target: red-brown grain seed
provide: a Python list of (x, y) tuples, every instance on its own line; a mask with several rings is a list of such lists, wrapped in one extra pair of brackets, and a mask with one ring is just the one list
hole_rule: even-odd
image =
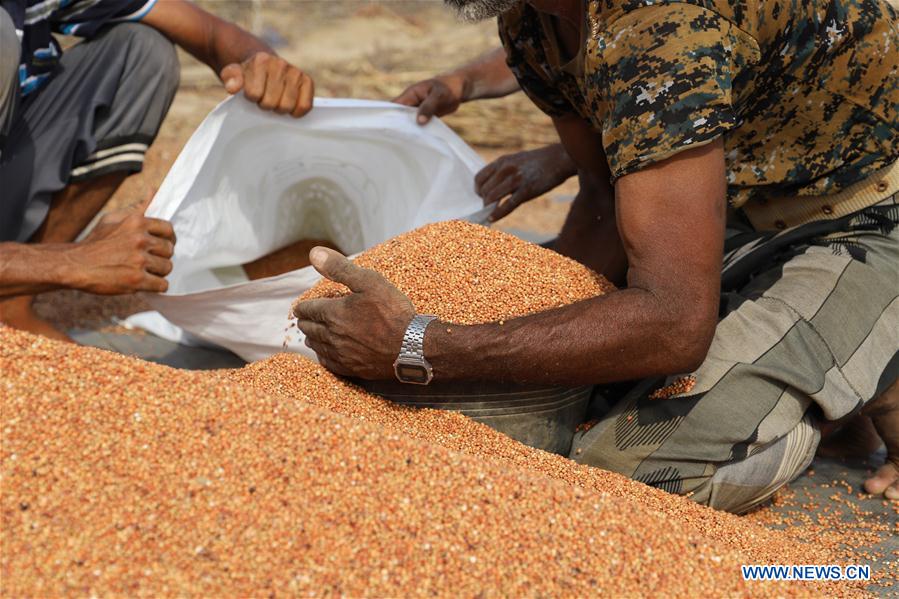
[(650, 394), (649, 399), (654, 400), (660, 400), (673, 398), (674, 396), (689, 393), (695, 387), (697, 380), (694, 374), (677, 378), (670, 384), (660, 388)]
[[(583, 596), (592, 595), (861, 596), (861, 583), (750, 584), (740, 579), (740, 563), (851, 563), (860, 556), (842, 549), (838, 537), (858, 546), (871, 542), (882, 529), (850, 529), (826, 513), (815, 519), (804, 513), (798, 528), (770, 530), (786, 520), (765, 511), (740, 519), (619, 476), (525, 446), (456, 413), (401, 407), (360, 390), (300, 356), (283, 354), (236, 371), (212, 373), (178, 371), (98, 350), (57, 343), (0, 327), (0, 484), (0, 595), (246, 596), (291, 595)], [(419, 309), (459, 324), (503, 320), (595, 296), (612, 288), (602, 278), (556, 254), (473, 225), (450, 223), (420, 230), (360, 257), (360, 264), (376, 268), (411, 296)], [(405, 270), (389, 257), (410, 249), (416, 265)], [(325, 283), (309, 295), (340, 295), (340, 287)], [(802, 536), (830, 524), (843, 534)]]
[[(502, 232), (462, 221), (449, 221), (425, 226), (394, 238), (361, 253), (354, 261), (357, 265), (375, 270), (383, 275), (409, 297), (418, 312), (437, 316), (443, 321), (458, 324), (476, 324), (506, 320), (566, 305), (611, 291), (615, 287), (603, 277), (584, 266), (557, 253)], [(349, 292), (345, 287), (330, 281), (323, 281), (301, 296), (299, 300), (327, 297), (339, 297)]]
[(261, 595), (442, 596), (630, 595), (833, 596), (859, 594), (858, 584), (759, 584), (743, 582), (738, 571), (741, 563), (829, 563), (832, 553), (747, 520), (711, 510), (622, 477), (524, 446), (459, 414), (398, 407), (344, 382), (303, 357), (284, 354), (237, 371), (211, 374), (179, 371), (95, 349), (59, 343), (0, 327), (0, 425), (2, 429), (0, 517), (0, 591), (1, 595), (257, 596)]

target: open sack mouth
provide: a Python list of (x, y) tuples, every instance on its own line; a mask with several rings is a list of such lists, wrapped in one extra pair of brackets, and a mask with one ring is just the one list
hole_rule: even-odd
[[(484, 207), (474, 190), (474, 177), (484, 163), (454, 132), (436, 120), (424, 127), (416, 124), (413, 109), (384, 102), (318, 99), (315, 110), (302, 120), (288, 119), (267, 113), (240, 97), (232, 97), (214, 109), (185, 146), (146, 213), (150, 216), (170, 220), (178, 237), (167, 294), (148, 297), (148, 303), (172, 324), (205, 342), (224, 347), (247, 360), (258, 360), (282, 350), (286, 314), (292, 300), (320, 279), (308, 263), (308, 251), (316, 245), (328, 245), (350, 256), (421, 225), (468, 216)], [(286, 349), (311, 356), (301, 337), (291, 339)]]

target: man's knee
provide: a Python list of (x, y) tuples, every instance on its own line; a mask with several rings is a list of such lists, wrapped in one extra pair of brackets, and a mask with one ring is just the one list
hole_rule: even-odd
[[(809, 415), (808, 402), (781, 402), (768, 416), (745, 418), (733, 412), (734, 404), (729, 405), (731, 416), (722, 420), (722, 415), (729, 412), (716, 409), (715, 392), (700, 393), (662, 401), (647, 399), (647, 393), (658, 386), (652, 381), (645, 381), (635, 387), (591, 428), (576, 434), (570, 456), (575, 461), (617, 473), (673, 494), (684, 495), (699, 503), (721, 510), (742, 513), (766, 500), (779, 488), (800, 474), (812, 460), (820, 438), (815, 420)], [(729, 387), (724, 395), (739, 399)]]
[(133, 75), (153, 85), (155, 92), (173, 97), (180, 80), (180, 67), (174, 44), (157, 30), (139, 23), (123, 23), (114, 26), (105, 35), (111, 38), (115, 45), (128, 49), (128, 71)]
[(809, 466), (813, 460), (821, 438), (819, 426), (814, 416), (807, 415), (785, 436), (743, 459), (719, 465), (712, 476), (697, 491), (697, 500), (716, 509), (742, 514), (765, 502), (779, 489), (801, 475)]

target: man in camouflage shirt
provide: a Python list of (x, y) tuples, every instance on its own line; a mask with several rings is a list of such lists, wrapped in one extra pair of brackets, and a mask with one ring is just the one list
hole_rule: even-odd
[[(870, 418), (888, 448), (889, 460), (866, 484), (867, 491), (899, 500), (899, 138), (899, 38), (895, 12), (882, 0), (811, 0), (807, 2), (724, 0), (667, 1), (637, 0), (446, 0), (469, 18), (497, 17), (509, 68), (530, 98), (553, 119), (565, 149), (577, 168), (581, 188), (554, 248), (606, 274), (623, 289), (602, 297), (497, 325), (427, 328), (423, 346), (436, 381), (466, 379), (566, 385), (635, 381), (622, 396), (598, 387), (588, 415), (599, 423), (575, 436), (571, 459), (619, 472), (721, 509), (743, 512), (763, 501), (809, 466), (823, 433), (858, 416)], [(360, 272), (333, 253), (323, 252), (312, 260), (327, 277), (350, 282), (358, 297), (301, 303), (296, 311), (310, 344), (335, 372), (372, 379), (392, 377), (391, 356), (376, 349), (387, 339), (398, 349), (412, 315), (405, 297), (381, 278)], [(431, 107), (510, 92), (494, 63), (482, 60), (428, 83), (412, 95)]]

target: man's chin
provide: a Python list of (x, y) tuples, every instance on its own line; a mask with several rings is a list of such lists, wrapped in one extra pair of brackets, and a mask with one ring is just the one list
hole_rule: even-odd
[(475, 23), (495, 18), (512, 8), (520, 2), (520, 0), (444, 0), (445, 4), (452, 8), (456, 13), (458, 18), (462, 21), (470, 23)]

